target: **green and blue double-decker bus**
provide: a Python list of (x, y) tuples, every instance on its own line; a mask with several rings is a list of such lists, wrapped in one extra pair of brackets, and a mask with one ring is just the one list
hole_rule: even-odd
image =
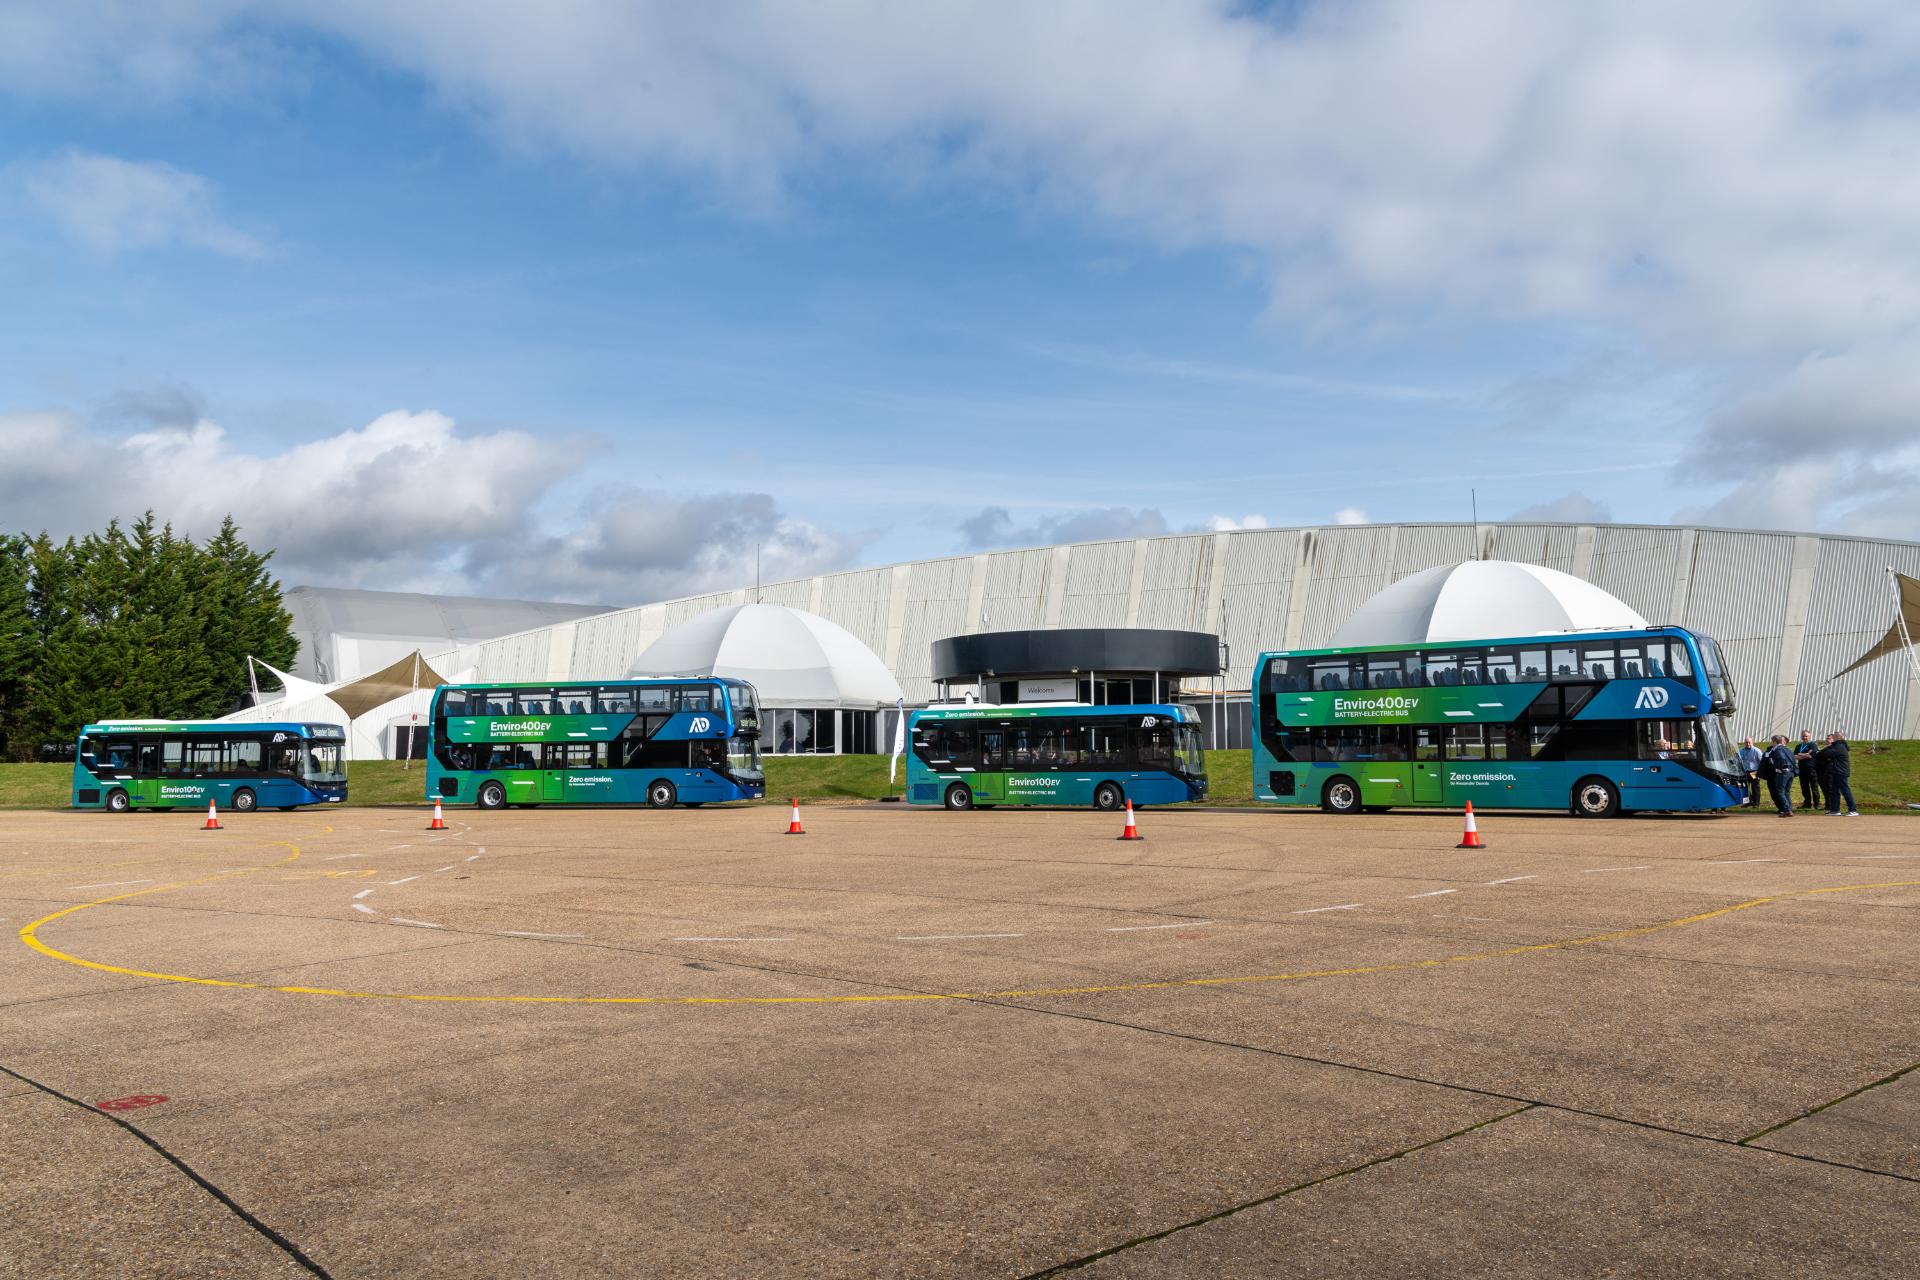
[(291, 809), (307, 805), (344, 802), (348, 793), (344, 761), (345, 731), (341, 725), (291, 722), (240, 723), (213, 721), (117, 720), (89, 724), (82, 729), (76, 747), (72, 792), (72, 807), (125, 812), (134, 809), (203, 808), (210, 802), (241, 813), (263, 808)]
[(754, 799), (765, 793), (759, 746), (760, 720), (757, 693), (747, 681), (713, 678), (619, 679), (577, 684), (529, 683), (451, 685), (438, 688), (431, 702), (426, 797), (488, 809), (547, 804), (645, 804), (657, 808)]
[(1130, 801), (1138, 806), (1201, 800), (1207, 793), (1207, 779), (1194, 711), (1181, 705), (1135, 705), (1032, 704), (933, 706), (911, 716), (907, 790), (908, 803), (942, 805), (955, 811), (998, 805), (1079, 805), (1114, 811)]
[(1730, 808), (1744, 801), (1744, 779), (1725, 724), (1736, 697), (1719, 648), (1711, 638), (1675, 626), (1450, 643), (1266, 653), (1254, 669), (1254, 790), (1258, 799), (1346, 814), (1402, 806), (1561, 808), (1581, 816), (1604, 817), (1635, 811), (1698, 811)]

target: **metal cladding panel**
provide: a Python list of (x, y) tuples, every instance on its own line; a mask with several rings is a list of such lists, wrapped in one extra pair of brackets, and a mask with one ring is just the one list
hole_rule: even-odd
[[(1681, 623), (1681, 619), (1669, 616), (1675, 580), (1684, 567), (1679, 563), (1683, 544), (1683, 533), (1679, 529), (1597, 525), (1590, 581), (1621, 599), (1654, 625)], [(1693, 590), (1700, 588), (1696, 579)]]
[(804, 610), (808, 610), (812, 597), (813, 579), (809, 577), (765, 585), (759, 589), (757, 596), (753, 588), (747, 591), (747, 600)]
[(1137, 625), (1144, 628), (1198, 629), (1203, 627), (1213, 536), (1155, 539), (1148, 544)]
[(734, 603), (733, 592), (719, 592), (667, 602), (665, 606), (664, 619), (665, 628), (669, 629), (711, 610), (730, 606)]
[(884, 568), (829, 575), (824, 579), (820, 614), (846, 629), (876, 654), (885, 654), (893, 567)]
[(1541, 524), (1494, 525), (1491, 554), (1494, 558), (1534, 564), (1564, 572), (1572, 572), (1577, 531), (1577, 526)]
[(1912, 659), (1900, 654), (1884, 656), (1835, 680), (1834, 674), (1872, 647), (1894, 622), (1895, 605), (1885, 569), (1889, 566), (1906, 575), (1920, 578), (1920, 546), (1824, 538), (1811, 592), (1797, 690), (1793, 729), (1838, 730), (1852, 737), (1898, 737), (1909, 730)]
[[(1707, 531), (1700, 534), (1696, 546), (1688, 605), (1682, 625), (1705, 632), (1724, 643), (1755, 637), (1779, 638), (1785, 628), (1789, 573), (1792, 565), (1794, 536)], [(1770, 697), (1778, 672), (1765, 672)]]
[(952, 559), (914, 563), (908, 579), (901, 645), (894, 673), (905, 689), (909, 681), (927, 681), (932, 643), (967, 631), (967, 607), (973, 564), (971, 556)]
[(481, 672), (476, 678), (491, 681), (544, 680), (549, 676), (548, 660), (551, 630), (541, 629), (485, 642), (480, 645), (478, 665)]
[(1475, 559), (1477, 555), (1474, 525), (1403, 525), (1395, 542), (1390, 580), (1395, 581), (1426, 569)]
[(1313, 540), (1311, 571), (1300, 648), (1323, 647), (1335, 629), (1364, 601), (1396, 579), (1390, 568), (1390, 549), (1396, 537), (1393, 526), (1337, 526), (1306, 531)]
[(1222, 601), (1221, 638), (1230, 648), (1231, 667), (1226, 674), (1226, 686), (1238, 689), (1250, 686), (1252, 669), (1259, 653), (1282, 646), (1301, 534), (1298, 530), (1237, 531), (1228, 539)]
[(1048, 549), (992, 553), (988, 559), (982, 610), (986, 617), (982, 630), (1011, 629), (1043, 626), (1047, 572), (1052, 553)]
[(612, 678), (630, 669), (641, 651), (642, 609), (631, 609), (583, 620), (577, 624), (571, 673), (576, 678)]
[(1754, 637), (1720, 641), (1720, 646), (1734, 683), (1737, 699), (1732, 731), (1736, 738), (1749, 735), (1758, 738), (1768, 734), (1781, 649), (1781, 638), (1776, 635), (1769, 637)]
[(1060, 621), (1061, 628), (1125, 626), (1134, 549), (1132, 540), (1074, 545), (1068, 565), (1065, 599)]

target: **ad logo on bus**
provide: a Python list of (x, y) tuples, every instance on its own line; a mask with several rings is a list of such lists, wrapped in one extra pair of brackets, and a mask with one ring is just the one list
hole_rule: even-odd
[(1634, 703), (1635, 709), (1657, 709), (1666, 706), (1669, 700), (1669, 693), (1664, 687), (1650, 685), (1639, 689)]
[(696, 716), (689, 722), (689, 733), (705, 733), (711, 731), (711, 722), (709, 718), (702, 716)]

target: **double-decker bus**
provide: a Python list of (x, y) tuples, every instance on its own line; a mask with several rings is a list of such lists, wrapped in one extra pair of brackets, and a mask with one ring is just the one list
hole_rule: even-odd
[(1114, 811), (1130, 801), (1139, 806), (1204, 799), (1208, 786), (1194, 711), (1182, 705), (978, 704), (930, 707), (912, 714), (907, 779), (908, 803), (943, 805), (953, 810), (1009, 805), (1079, 805)]
[(497, 809), (510, 805), (643, 803), (656, 808), (753, 799), (765, 794), (759, 747), (760, 720), (757, 693), (747, 681), (712, 678), (663, 678), (587, 682), (448, 685), (437, 689), (431, 702), (426, 779), (427, 797)]
[(348, 794), (344, 762), (345, 730), (341, 725), (291, 722), (238, 723), (211, 721), (117, 720), (90, 724), (82, 728), (76, 747), (72, 789), (72, 807), (125, 812), (132, 809), (203, 808), (210, 802), (241, 813), (263, 808), (291, 809), (306, 805), (343, 802)]
[(1727, 809), (1744, 801), (1744, 773), (1734, 755), (1725, 721), (1736, 697), (1720, 651), (1713, 639), (1673, 626), (1465, 642), (1267, 653), (1255, 665), (1254, 790), (1259, 799), (1347, 814), (1403, 806), (1458, 806), (1566, 809), (1579, 816), (1605, 817), (1631, 811), (1691, 811)]

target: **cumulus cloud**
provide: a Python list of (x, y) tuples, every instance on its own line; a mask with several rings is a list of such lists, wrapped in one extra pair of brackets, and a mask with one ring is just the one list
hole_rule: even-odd
[(72, 151), (26, 168), (23, 187), (31, 201), (71, 239), (95, 251), (107, 254), (179, 244), (242, 258), (265, 256), (265, 243), (229, 224), (218, 211), (214, 192), (204, 178), (170, 165), (130, 161), (102, 154)]
[(272, 453), (250, 452), (204, 416), (186, 422), (167, 415), (192, 403), (162, 394), (145, 430), (93, 430), (68, 413), (0, 413), (0, 508), (10, 529), (76, 534), (152, 509), (178, 530), (206, 537), (230, 512), (253, 545), (275, 549), (274, 571), (285, 582), (638, 603), (749, 581), (755, 544), (766, 544), (762, 570), (771, 578), (845, 566), (863, 542), (784, 515), (765, 494), (670, 495), (594, 485), (580, 465), (592, 442), (555, 440), (511, 430), (464, 434), (439, 413), (395, 411), (359, 427)]
[(973, 550), (1155, 536), (1169, 532), (1169, 524), (1160, 510), (1117, 507), (1083, 510), (1017, 524), (1005, 507), (989, 506), (959, 524), (963, 547)]
[(1365, 524), (1369, 522), (1369, 517), (1365, 509), (1357, 506), (1346, 506), (1338, 509), (1334, 514), (1334, 522), (1338, 525), (1354, 525)]
[(1556, 499), (1527, 506), (1515, 511), (1508, 519), (1517, 522), (1531, 521), (1588, 524), (1609, 522), (1612, 518), (1611, 510), (1607, 504), (1595, 500), (1576, 489)]
[(1267, 528), (1270, 524), (1265, 516), (1256, 513), (1237, 518), (1221, 515), (1214, 515), (1207, 523), (1206, 528), (1216, 532)]

